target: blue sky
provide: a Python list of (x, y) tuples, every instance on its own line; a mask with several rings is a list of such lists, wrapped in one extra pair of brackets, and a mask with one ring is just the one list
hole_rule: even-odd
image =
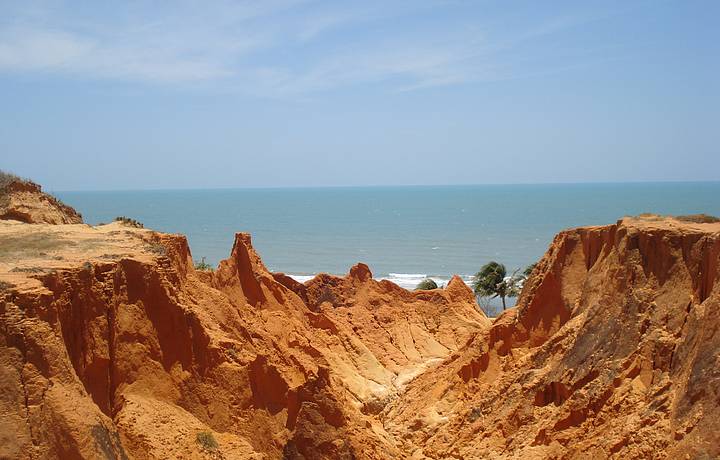
[(720, 1), (624, 1), (620, 2), (454, 1), (331, 2), (295, 0), (244, 2), (81, 2), (0, 0), (0, 167), (34, 179), (52, 190), (237, 187), (705, 180), (720, 180)]

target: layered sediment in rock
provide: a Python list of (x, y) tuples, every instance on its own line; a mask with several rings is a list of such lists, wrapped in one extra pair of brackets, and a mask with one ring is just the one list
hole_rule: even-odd
[[(405, 441), (407, 450), (422, 445), (421, 454), (433, 458), (482, 458), (505, 457), (544, 458), (713, 458), (720, 453), (720, 339), (718, 263), (720, 259), (720, 226), (690, 224), (650, 218), (624, 220), (615, 225), (568, 230), (559, 234), (525, 286), (517, 307), (498, 318), (490, 329), (475, 336), (473, 340), (438, 367), (421, 376), (381, 414), (386, 428), (398, 437), (408, 434), (408, 426), (416, 427)], [(444, 395), (428, 404), (427, 395)]]
[(344, 277), (321, 275), (304, 284), (268, 271), (253, 249), (249, 235), (237, 233), (231, 255), (213, 273), (194, 270), (186, 238), (113, 224), (103, 226), (0, 224), (0, 458), (504, 458), (580, 458), (584, 456), (632, 458), (717, 455), (720, 385), (719, 293), (720, 225), (644, 219), (625, 220), (611, 226), (574, 229), (560, 233), (526, 284), (518, 306), (491, 323), (477, 308), (472, 291), (457, 277), (444, 289), (410, 292), (386, 281), (375, 281), (368, 267), (359, 263)]
[[(1, 315), (0, 330), (2, 399), (0, 456), (23, 458), (383, 458), (403, 456), (375, 415), (403, 390), (408, 378), (460, 348), (471, 336), (489, 326), (489, 321), (475, 308), (471, 293), (465, 285), (434, 294), (405, 292), (392, 284), (373, 281), (366, 266), (356, 266), (346, 278), (321, 276), (308, 287), (308, 302), (268, 272), (251, 246), (249, 234), (237, 234), (231, 256), (213, 273), (194, 270), (185, 238), (112, 224), (98, 227), (31, 225), (0, 222), (0, 238), (13, 244), (0, 254)], [(204, 448), (197, 440), (198, 433), (210, 433), (219, 446), (215, 449)], [(352, 317), (373, 318), (375, 323), (362, 330), (353, 330)], [(319, 301), (314, 292), (327, 292), (347, 305), (341, 306)]]

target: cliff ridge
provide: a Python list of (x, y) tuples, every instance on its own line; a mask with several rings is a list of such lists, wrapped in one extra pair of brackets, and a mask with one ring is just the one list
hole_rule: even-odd
[(456, 276), (444, 290), (408, 291), (390, 282), (373, 280), (369, 266), (358, 264), (345, 276), (321, 274), (304, 284), (267, 269), (253, 247), (250, 235), (238, 232), (229, 258), (212, 271), (195, 270), (186, 237), (113, 223), (99, 226), (30, 224), (0, 220), (0, 458), (368, 458), (622, 458), (711, 457), (719, 454), (720, 346), (718, 267), (720, 260), (720, 224), (649, 218), (627, 218), (607, 226), (578, 228), (560, 232), (526, 283), (517, 306), (492, 321), (478, 309), (472, 291)]

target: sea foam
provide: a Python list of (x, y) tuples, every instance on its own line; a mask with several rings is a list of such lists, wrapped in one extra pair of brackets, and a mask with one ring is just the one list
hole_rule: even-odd
[[(447, 285), (450, 279), (449, 277), (445, 277), (416, 273), (390, 273), (375, 279), (391, 281), (399, 286), (409, 290), (415, 289), (418, 284), (425, 279), (432, 279), (439, 286)], [(312, 279), (316, 275), (294, 274), (287, 275), (299, 282), (304, 283)], [(466, 284), (470, 285), (472, 277), (469, 275), (462, 275), (461, 278)]]

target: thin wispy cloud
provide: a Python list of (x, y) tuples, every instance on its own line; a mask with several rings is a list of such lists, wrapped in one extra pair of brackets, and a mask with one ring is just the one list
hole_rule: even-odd
[(9, 8), (0, 24), (0, 72), (11, 74), (38, 73), (88, 79), (106, 79), (168, 85), (200, 84), (265, 96), (280, 96), (309, 93), (349, 86), (387, 82), (393, 91), (412, 91), (430, 87), (454, 85), (486, 79), (509, 77), (508, 65), (514, 48), (574, 26), (578, 22), (569, 16), (539, 23), (516, 36), (497, 36), (485, 33), (481, 25), (483, 17), (461, 23), (421, 21), (422, 26), (407, 30), (393, 24), (395, 18), (423, 14), (441, 14), (458, 6), (453, 3), (397, 3), (393, 8), (371, 3), (350, 5), (328, 4), (307, 0), (278, 0), (259, 2), (181, 2), (162, 6), (132, 3), (129, 9), (117, 4), (117, 9), (77, 11), (76, 5), (63, 4), (27, 3)]
[(430, 39), (424, 43), (378, 45), (359, 49), (349, 49), (347, 53), (323, 57), (311, 67), (290, 75), (276, 89), (282, 93), (299, 93), (331, 89), (343, 86), (392, 81), (396, 90), (408, 90), (426, 87), (461, 83), (480, 75), (481, 71), (475, 67), (483, 65), (482, 62), (469, 62), (481, 52), (482, 46), (466, 40), (454, 43), (434, 43)]

